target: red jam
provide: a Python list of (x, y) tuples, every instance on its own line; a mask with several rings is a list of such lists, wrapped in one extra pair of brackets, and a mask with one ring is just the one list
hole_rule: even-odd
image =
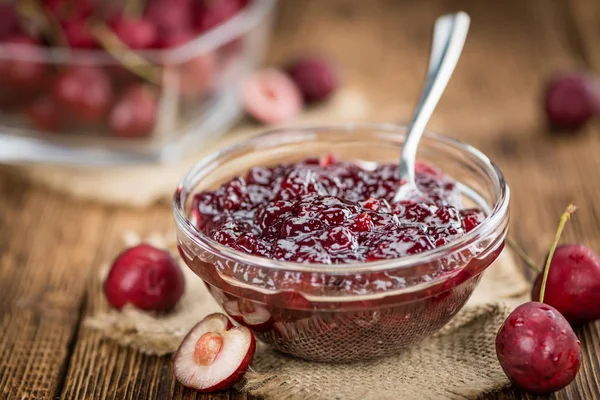
[(311, 158), (295, 164), (284, 164), (271, 167), (254, 167), (244, 177), (236, 177), (215, 191), (202, 192), (195, 196), (193, 210), (195, 222), (201, 231), (216, 241), (240, 251), (273, 259), (303, 263), (340, 264), (398, 258), (436, 248), (458, 238), (475, 227), (483, 220), (484, 214), (478, 210), (461, 208), (460, 194), (453, 179), (426, 164), (417, 164), (416, 175), (417, 186), (431, 200), (427, 202), (404, 201), (392, 203), (395, 192), (400, 185), (396, 165), (386, 164), (366, 168), (350, 162), (335, 161), (330, 155), (321, 160)]

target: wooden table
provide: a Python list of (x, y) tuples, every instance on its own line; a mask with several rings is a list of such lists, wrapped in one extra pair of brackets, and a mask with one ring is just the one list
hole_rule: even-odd
[[(600, 1), (590, 0), (513, 0), (493, 1), (471, 0), (354, 0), (289, 0), (282, 3), (269, 60), (275, 64), (302, 50), (320, 50), (333, 56), (343, 68), (346, 89), (361, 93), (371, 107), (368, 120), (407, 121), (420, 89), (427, 59), (432, 22), (441, 13), (464, 8), (474, 19), (464, 55), (431, 123), (431, 127), (473, 144), (492, 157), (503, 168), (512, 189), (512, 231), (521, 243), (538, 261), (547, 250), (560, 213), (569, 201), (575, 200), (581, 210), (565, 233), (565, 240), (582, 242), (600, 250), (600, 120), (590, 124), (577, 135), (550, 135), (540, 111), (543, 83), (552, 72), (580, 66), (600, 72)], [(131, 210), (72, 200), (24, 183), (8, 174), (0, 175), (0, 398), (59, 398), (139, 399), (244, 398), (235, 392), (203, 397), (174, 382), (169, 357), (148, 357), (102, 340), (99, 335), (81, 325), (82, 319), (103, 306), (96, 266), (112, 257), (120, 245), (120, 235), (124, 230), (167, 231), (174, 228), (169, 206), (159, 205), (143, 210)], [(600, 399), (600, 322), (577, 331), (583, 345), (584, 364), (574, 384), (557, 394), (555, 398)], [(511, 388), (488, 398), (530, 398)]]

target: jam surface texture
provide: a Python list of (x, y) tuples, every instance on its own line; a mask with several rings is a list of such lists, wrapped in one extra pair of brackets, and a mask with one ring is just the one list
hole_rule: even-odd
[(392, 199), (401, 182), (397, 177), (397, 166), (393, 164), (357, 163), (336, 160), (333, 156), (327, 155), (320, 159), (312, 158), (296, 163), (282, 164), (271, 167), (252, 167), (244, 177), (236, 177), (215, 190), (196, 193), (192, 207), (192, 220), (199, 230), (217, 242), (243, 252), (278, 260), (305, 263), (342, 264), (400, 258), (433, 249), (456, 239), (479, 225), (485, 216), (479, 209), (462, 209), (461, 195), (454, 180), (440, 171), (426, 164), (418, 163), (416, 169), (416, 181), (419, 188), (427, 197), (427, 201), (401, 201), (393, 204)]

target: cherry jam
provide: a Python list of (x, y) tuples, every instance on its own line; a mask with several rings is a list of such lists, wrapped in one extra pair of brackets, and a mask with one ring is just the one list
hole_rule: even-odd
[(484, 214), (476, 209), (461, 209), (461, 197), (454, 180), (440, 171), (424, 164), (416, 164), (416, 183), (428, 201), (403, 201), (393, 204), (392, 199), (401, 182), (397, 176), (397, 166), (392, 164), (374, 165), (371, 169), (356, 163), (337, 161), (331, 155), (320, 159), (307, 159), (298, 163), (277, 165), (273, 167), (254, 167), (243, 177), (235, 177), (215, 191), (207, 191), (196, 194), (193, 204), (193, 219), (199, 229), (215, 241), (243, 252), (278, 260), (306, 263), (341, 264), (399, 258), (433, 249), (456, 239), (475, 227), (483, 220)]

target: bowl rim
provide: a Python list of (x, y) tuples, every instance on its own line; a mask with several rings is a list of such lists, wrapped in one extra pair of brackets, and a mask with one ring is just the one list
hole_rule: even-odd
[(260, 143), (264, 144), (266, 138), (292, 132), (306, 134), (317, 131), (344, 131), (369, 130), (382, 131), (391, 139), (406, 132), (407, 126), (399, 124), (356, 123), (325, 125), (293, 126), (271, 129), (232, 145), (227, 146), (204, 157), (193, 166), (179, 183), (172, 200), (173, 211), (177, 226), (186, 236), (202, 249), (235, 262), (278, 270), (297, 272), (340, 274), (378, 272), (387, 270), (408, 268), (433, 262), (453, 252), (460, 252), (482, 237), (486, 237), (500, 227), (507, 220), (510, 195), (510, 189), (499, 167), (477, 148), (454, 138), (428, 131), (424, 132), (424, 137), (465, 152), (473, 156), (486, 167), (487, 171), (494, 174), (498, 199), (482, 223), (472, 230), (459, 238), (436, 248), (420, 253), (399, 258), (376, 261), (344, 264), (328, 264), (312, 263), (308, 264), (286, 261), (281, 261), (244, 253), (216, 242), (195, 228), (185, 213), (185, 201), (188, 195), (186, 188), (195, 186), (202, 177), (193, 181), (197, 174), (204, 169), (218, 162), (220, 158)]
[[(199, 35), (188, 42), (174, 48), (164, 49), (148, 49), (135, 51), (135, 54), (140, 56), (149, 62), (160, 64), (175, 64), (185, 62), (195, 56), (207, 53), (246, 33), (262, 22), (275, 6), (277, 0), (251, 0), (245, 7), (232, 18)], [(59, 64), (114, 65), (119, 64), (118, 60), (102, 49), (73, 49), (69, 47), (52, 47), (34, 46), (37, 51), (20, 51), (24, 49), (31, 49), (32, 45), (0, 43), (0, 59), (14, 59)]]

